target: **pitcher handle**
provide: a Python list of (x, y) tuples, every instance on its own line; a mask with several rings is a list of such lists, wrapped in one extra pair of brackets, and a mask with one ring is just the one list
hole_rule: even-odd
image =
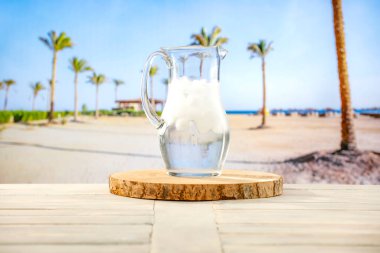
[(162, 127), (165, 123), (163, 119), (158, 116), (155, 110), (152, 105), (149, 101), (148, 92), (148, 88), (147, 88), (149, 76), (150, 69), (155, 58), (155, 57), (160, 56), (163, 58), (166, 63), (169, 70), (169, 76), (171, 76), (172, 72), (173, 65), (168, 55), (162, 51), (156, 51), (149, 55), (147, 59), (143, 70), (141, 82), (141, 94), (142, 106), (145, 113), (150, 122), (158, 129)]

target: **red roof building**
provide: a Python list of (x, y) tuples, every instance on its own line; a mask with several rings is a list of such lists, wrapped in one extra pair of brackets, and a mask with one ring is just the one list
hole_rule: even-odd
[[(144, 110), (142, 108), (142, 106), (141, 99), (131, 99), (127, 100), (116, 100), (117, 108), (115, 109), (132, 109), (138, 111)], [(159, 105), (162, 107), (163, 107), (164, 101), (159, 99), (155, 99), (154, 101), (156, 106)], [(152, 100), (149, 101), (152, 103)]]

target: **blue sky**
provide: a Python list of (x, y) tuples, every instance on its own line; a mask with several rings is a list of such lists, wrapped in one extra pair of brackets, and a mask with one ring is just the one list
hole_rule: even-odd
[[(246, 48), (248, 43), (264, 39), (274, 42), (274, 50), (267, 59), (268, 108), (339, 107), (339, 93), (333, 29), (332, 10), (330, 1), (313, 0), (307, 1), (279, 0), (259, 1), (237, 0), (207, 1), (102, 0), (55, 0), (51, 1), (25, 0), (0, 0), (0, 79), (14, 78), (17, 82), (10, 92), (9, 109), (30, 109), (32, 93), (30, 87), (31, 82), (42, 81), (46, 85), (51, 73), (51, 52), (38, 40), (38, 36), (45, 36), (49, 30), (64, 31), (73, 39), (75, 46), (58, 54), (56, 106), (58, 110), (73, 109), (73, 74), (68, 68), (68, 60), (74, 56), (85, 58), (97, 72), (103, 73), (110, 78), (121, 78), (127, 83), (119, 89), (119, 98), (140, 98), (140, 72), (148, 55), (163, 46), (189, 45), (191, 34), (199, 31), (202, 26), (210, 30), (216, 25), (222, 27), (222, 35), (229, 37), (230, 41), (225, 47), (229, 52), (221, 67), (222, 99), (226, 110), (258, 109), (261, 104), (261, 71), (259, 59), (250, 59)], [(353, 107), (380, 106), (380, 1), (369, 1), (343, 0), (348, 61)], [(94, 109), (95, 99), (95, 87), (87, 83), (85, 74), (80, 76), (79, 103)], [(114, 87), (111, 82), (100, 87), (100, 107), (108, 109), (114, 106)], [(155, 94), (163, 99), (165, 89), (161, 82), (167, 73), (163, 64), (159, 62), (159, 75), (155, 81)], [(37, 109), (46, 109), (48, 101), (46, 91), (37, 100)], [(5, 95), (2, 90), (0, 97), (1, 104)]]

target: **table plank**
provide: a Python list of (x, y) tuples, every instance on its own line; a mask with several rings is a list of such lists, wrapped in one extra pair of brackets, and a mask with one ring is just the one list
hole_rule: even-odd
[(225, 245), (223, 248), (225, 253), (250, 253), (254, 252), (267, 253), (277, 253), (281, 252), (281, 253), (285, 252), (294, 253), (319, 253), (323, 252), (334, 253), (380, 253), (380, 247), (366, 246), (329, 246), (327, 245), (315, 247), (317, 246), (292, 245), (257, 245), (253, 247), (252, 245)]
[(380, 252), (380, 186), (326, 185), (284, 185), (284, 195), (275, 198), (194, 203), (155, 201), (126, 198), (110, 195), (107, 185), (80, 185), (76, 184), (60, 185), (47, 184), (41, 185), (24, 185), (0, 185), (0, 252), (122, 252), (211, 252), (216, 253), (273, 252), (349, 252)]
[(155, 201), (155, 219), (152, 238), (152, 253), (158, 253), (162, 252), (169, 253), (193, 253), (204, 252), (221, 253), (222, 251), (218, 233), (215, 223), (215, 219), (212, 206), (212, 202), (202, 202), (194, 203), (186, 201), (187, 202), (181, 202)]
[(225, 253), (244, 252), (341, 252), (379, 252), (380, 246), (380, 186), (316, 185), (286, 185), (282, 196), (270, 199), (223, 201), (214, 203), (215, 214), (222, 245)]
[(95, 216), (94, 215), (86, 216), (69, 215), (61, 216), (25, 216), (20, 215), (16, 216), (0, 216), (0, 229), (4, 229), (3, 225), (14, 225), (18, 224), (31, 225), (39, 225), (43, 224), (56, 225), (94, 225), (98, 224), (111, 225), (122, 225), (127, 224), (131, 225), (136, 224), (142, 224), (153, 225), (154, 216), (138, 216), (138, 214), (126, 216), (122, 214), (114, 216), (103, 216), (99, 215)]
[(75, 226), (68, 224), (63, 225), (2, 225), (0, 232), (0, 244), (110, 244), (146, 244), (150, 242), (150, 234), (152, 229), (151, 225), (87, 225), (79, 225)]
[(57, 245), (51, 244), (53, 245), (0, 245), (0, 252), (15, 253), (35, 252), (42, 253), (66, 253), (71, 252), (78, 253), (76, 252), (87, 253), (118, 253), (122, 252), (129, 253), (127, 252), (136, 253), (150, 253), (150, 244), (132, 245), (125, 245), (127, 244), (119, 245), (93, 245), (89, 244), (85, 245), (69, 245), (65, 244)]

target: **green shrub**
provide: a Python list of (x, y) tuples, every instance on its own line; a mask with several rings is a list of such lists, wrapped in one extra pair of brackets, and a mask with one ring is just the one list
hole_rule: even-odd
[(25, 123), (28, 122), (39, 120), (42, 120), (47, 119), (47, 112), (43, 111), (24, 111), (22, 116), (21, 121)]
[[(15, 111), (0, 111), (0, 124), (3, 123), (15, 122), (15, 123), (19, 122), (23, 122), (24, 123), (39, 120), (44, 120), (48, 118), (48, 112), (44, 111), (27, 111), (17, 110)], [(62, 118), (73, 115), (73, 112), (69, 111), (63, 111), (61, 112), (54, 112), (54, 118)]]
[(137, 117), (145, 116), (145, 115), (144, 111), (130, 111), (128, 114), (130, 115), (128, 116)]
[(0, 124), (4, 124), (9, 123), (13, 121), (13, 116), (12, 112), (8, 111), (0, 111)]

